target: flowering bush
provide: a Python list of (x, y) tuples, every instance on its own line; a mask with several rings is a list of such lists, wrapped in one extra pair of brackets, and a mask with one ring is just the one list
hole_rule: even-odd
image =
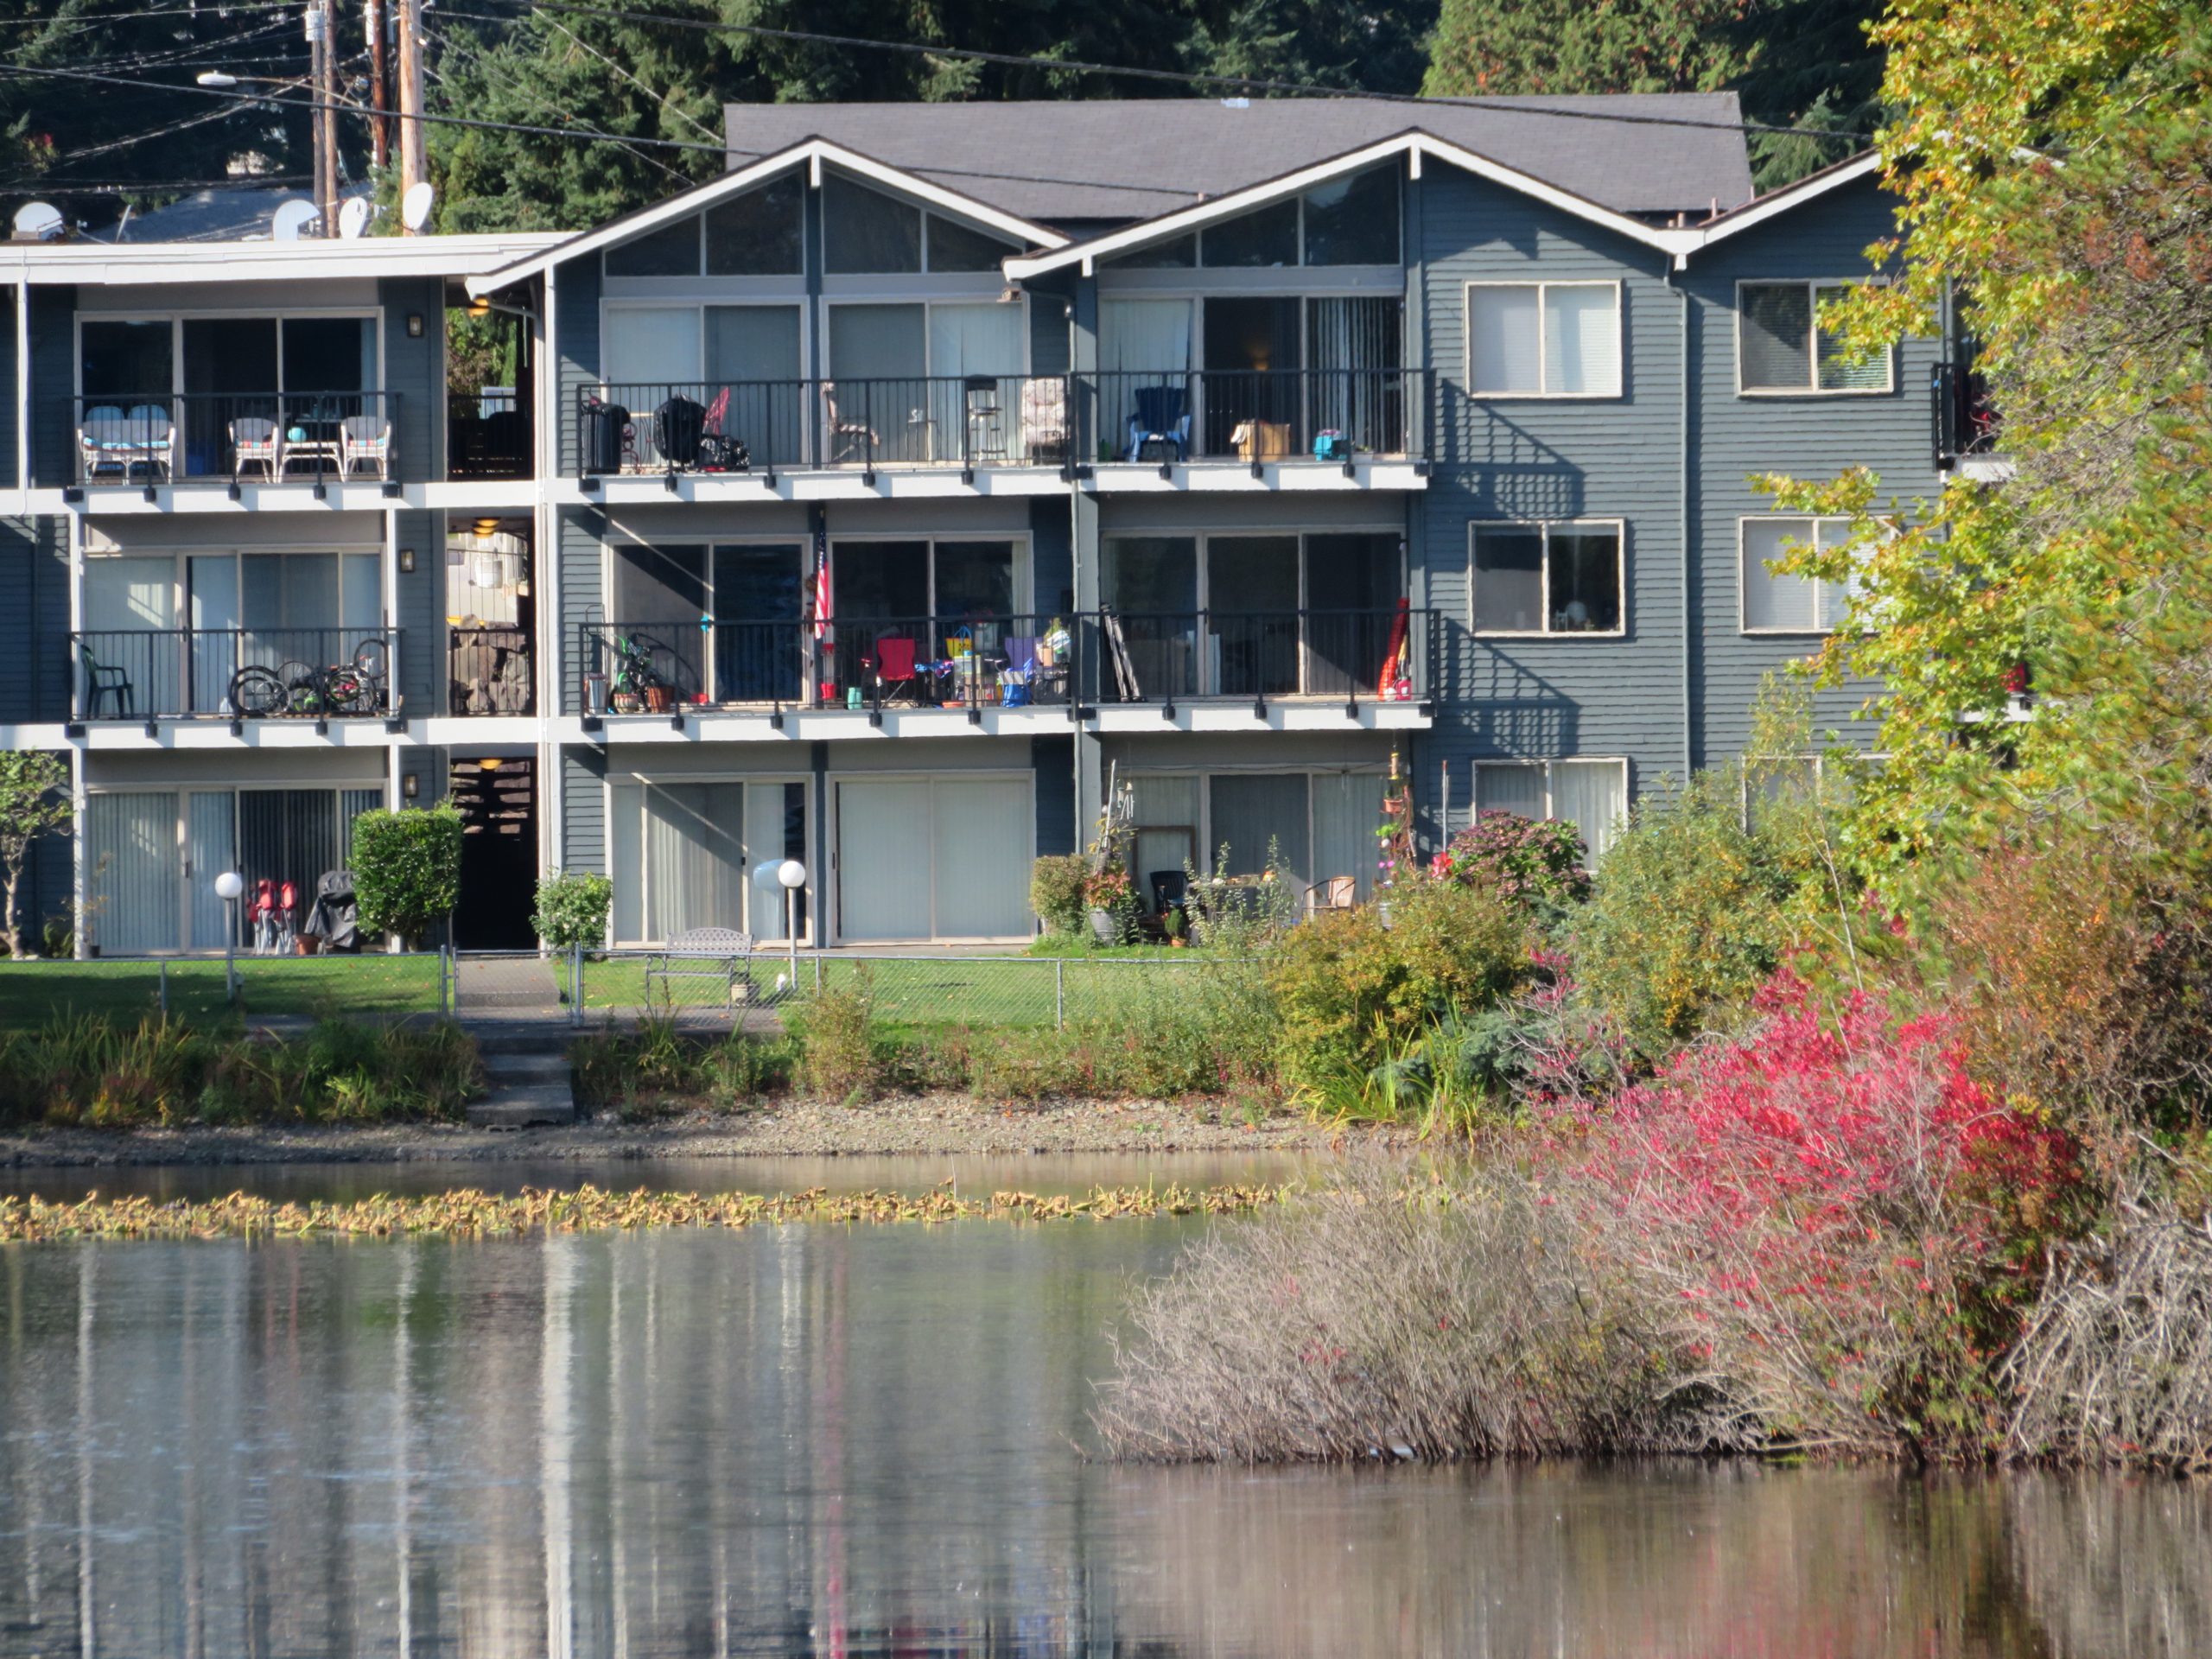
[(1456, 835), (1432, 861), (1431, 874), (1441, 879), (1487, 887), (1529, 908), (1551, 908), (1580, 902), (1588, 896), (1592, 882), (1582, 863), (1587, 849), (1573, 823), (1557, 820), (1532, 820), (1503, 810), (1480, 811), (1473, 823)]
[(1758, 998), (1763, 1026), (1744, 1041), (1688, 1050), (1658, 1082), (1617, 1096), (1610, 1121), (1586, 1120), (1589, 1216), (1648, 1282), (1679, 1305), (1675, 1334), (1734, 1406), (1779, 1442), (1849, 1452), (1978, 1454), (2001, 1439), (2003, 1423), (1992, 1380), (1995, 1356), (2016, 1334), (2044, 1239), (2070, 1226), (2082, 1184), (2072, 1141), (2031, 1116), (1999, 1103), (1964, 1073), (1944, 1020), (1922, 1016), (1891, 1029), (1878, 1008), (1857, 997), (1825, 1026), (1802, 983), (1781, 975)]
[(1113, 911), (1134, 904), (1135, 893), (1128, 872), (1119, 863), (1111, 863), (1086, 877), (1084, 885), (1084, 899), (1090, 908)]

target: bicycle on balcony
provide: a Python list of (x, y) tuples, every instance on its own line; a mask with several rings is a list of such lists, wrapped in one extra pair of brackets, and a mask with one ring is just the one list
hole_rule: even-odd
[(231, 681), (228, 701), (232, 709), (241, 717), (370, 715), (386, 705), (389, 683), (389, 645), (381, 637), (371, 636), (360, 640), (349, 662), (320, 668), (296, 659), (286, 660), (273, 669), (263, 664), (249, 664), (238, 670)]
[(670, 647), (645, 635), (634, 632), (618, 635), (612, 646), (613, 669), (610, 687), (613, 709), (616, 713), (638, 712), (666, 713), (677, 699), (674, 683), (655, 666), (655, 653), (669, 653)]

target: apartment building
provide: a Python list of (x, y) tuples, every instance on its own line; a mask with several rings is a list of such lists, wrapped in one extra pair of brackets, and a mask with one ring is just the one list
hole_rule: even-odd
[[(1370, 887), (1382, 788), (1395, 756), (1429, 841), (1488, 806), (1573, 819), (1596, 855), (1638, 791), (1740, 749), (1759, 680), (1833, 627), (1842, 595), (1768, 570), (1783, 545), (1832, 532), (1775, 512), (1750, 477), (1870, 466), (1904, 502), (1941, 487), (1950, 374), (1935, 339), (1854, 364), (1819, 326), (1823, 291), (1862, 280), (1891, 213), (1866, 157), (1756, 199), (1732, 96), (1498, 100), (1479, 108), (1361, 100), (731, 107), (728, 169), (714, 181), (575, 235), (154, 247), (10, 246), (16, 398), (0, 575), (22, 645), (0, 663), (0, 718), (13, 742), (67, 752), (83, 832), (38, 870), (40, 913), (88, 904), (84, 944), (113, 953), (220, 948), (227, 922), (203, 879), (219, 867), (304, 883), (343, 862), (352, 812), (454, 794), (472, 829), (458, 944), (521, 944), (536, 874), (556, 865), (613, 876), (613, 944), (648, 944), (709, 924), (781, 937), (781, 905), (750, 877), (793, 856), (812, 873), (800, 927), (823, 944), (1025, 940), (1031, 859), (1080, 849), (1111, 779), (1134, 790), (1137, 877), (1280, 861), (1300, 882)], [(448, 395), (448, 340), (467, 315), (508, 330), (517, 384)], [(1836, 692), (1821, 715), (1840, 728), (1858, 697)]]

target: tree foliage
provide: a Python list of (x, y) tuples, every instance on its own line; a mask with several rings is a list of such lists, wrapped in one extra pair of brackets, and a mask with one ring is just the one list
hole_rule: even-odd
[(354, 821), (353, 855), (360, 927), (369, 931), (392, 933), (408, 948), (416, 948), (431, 927), (446, 918), (458, 901), (463, 834), (461, 813), (448, 801), (429, 808), (364, 813)]
[(72, 823), (68, 767), (58, 755), (34, 750), (0, 751), (0, 932), (11, 960), (28, 956), (22, 941), (19, 910), (20, 889), (31, 848), (41, 837), (67, 833)]

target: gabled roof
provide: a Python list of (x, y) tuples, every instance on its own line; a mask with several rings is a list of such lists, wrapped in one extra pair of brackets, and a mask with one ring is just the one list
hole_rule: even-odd
[(1041, 224), (1095, 231), (1195, 204), (1416, 129), (1618, 213), (1658, 218), (1683, 213), (1698, 219), (1750, 200), (1754, 190), (1735, 93), (1485, 98), (1469, 101), (1357, 98), (1100, 99), (920, 104), (727, 105), (726, 140), (735, 158), (776, 153), (804, 137), (820, 133), (905, 170)]
[(1208, 202), (1167, 213), (1123, 229), (1037, 255), (1018, 256), (1004, 263), (1007, 276), (1019, 281), (1077, 264), (1087, 272), (1094, 261), (1180, 235), (1194, 228), (1233, 217), (1300, 193), (1335, 178), (1403, 156), (1417, 177), (1424, 160), (1434, 159), (1487, 179), (1642, 244), (1671, 254), (1688, 254), (1697, 244), (1697, 231), (1656, 227), (1422, 131), (1409, 131), (1230, 193)]
[[(811, 137), (657, 203), (617, 218), (592, 230), (569, 237), (528, 259), (468, 281), (471, 296), (480, 296), (570, 260), (632, 238), (698, 212), (802, 164), (818, 171), (825, 162), (1003, 233), (1030, 247), (1058, 247), (1068, 238), (989, 204), (818, 137)], [(818, 114), (823, 106), (805, 106)]]
[(1839, 162), (1705, 221), (1698, 228), (1705, 244), (1721, 240), (1834, 191), (1878, 174), (1881, 165), (1879, 154), (1870, 150)]

